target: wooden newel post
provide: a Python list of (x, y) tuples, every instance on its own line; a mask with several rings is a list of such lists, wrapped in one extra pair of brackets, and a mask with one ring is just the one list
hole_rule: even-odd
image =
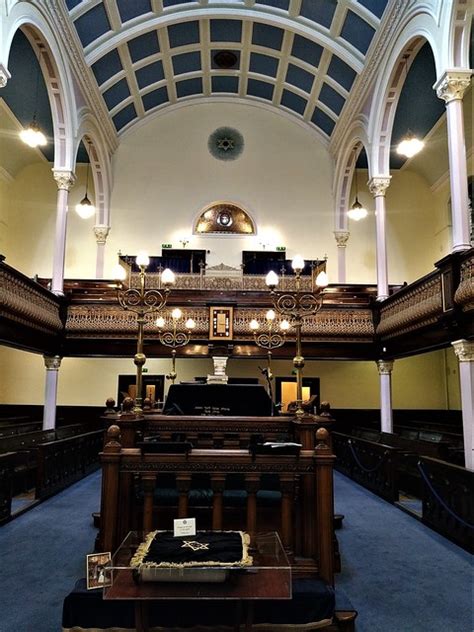
[(107, 440), (103, 451), (100, 455), (102, 469), (101, 520), (100, 518), (101, 532), (98, 543), (100, 550), (114, 552), (117, 544), (116, 539), (116, 529), (118, 513), (119, 483), (119, 475), (121, 455), (120, 432), (120, 428), (116, 425), (111, 425), (107, 432)]
[(319, 428), (316, 433), (315, 464), (316, 508), (317, 547), (319, 566), (319, 575), (328, 583), (334, 586), (334, 571), (333, 518), (334, 512), (333, 489), (333, 466), (335, 458), (329, 446), (329, 432), (324, 428)]

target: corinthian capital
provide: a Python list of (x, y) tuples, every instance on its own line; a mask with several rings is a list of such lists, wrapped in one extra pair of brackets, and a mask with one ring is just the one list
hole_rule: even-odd
[(375, 197), (381, 196), (385, 196), (386, 189), (388, 188), (390, 184), (391, 176), (378, 176), (371, 178), (368, 182), (368, 186), (370, 191), (373, 195)]
[(58, 371), (60, 367), (62, 358), (61, 356), (56, 355), (54, 356), (43, 356), (45, 365), (47, 371)]
[(441, 78), (435, 83), (433, 87), (436, 91), (438, 97), (443, 100), (447, 104), (455, 100), (462, 100), (465, 92), (470, 84), (471, 70), (447, 70)]
[(5, 87), (6, 85), (8, 80), (11, 76), (7, 69), (4, 65), (0, 63), (0, 88)]
[(334, 231), (334, 235), (337, 243), (338, 248), (345, 248), (347, 244), (350, 235), (350, 231)]
[(74, 174), (72, 171), (64, 170), (53, 170), (53, 175), (56, 182), (59, 190), (65, 190), (69, 191), (74, 184), (76, 179)]
[(98, 224), (100, 225), (95, 225), (93, 228), (97, 244), (105, 244), (110, 230), (109, 226), (102, 224)]
[(454, 349), (455, 353), (458, 358), (459, 362), (470, 362), (474, 361), (474, 341), (469, 340), (459, 340), (451, 343)]
[(394, 361), (388, 360), (377, 360), (377, 364), (378, 370), (379, 375), (389, 375), (391, 374), (393, 369)]

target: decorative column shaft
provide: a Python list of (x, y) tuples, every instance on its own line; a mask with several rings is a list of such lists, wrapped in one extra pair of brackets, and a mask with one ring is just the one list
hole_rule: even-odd
[(375, 200), (376, 230), (376, 255), (377, 277), (377, 301), (385, 300), (389, 295), (388, 288), (387, 250), (386, 245), (386, 217), (385, 194), (390, 182), (391, 176), (378, 176), (371, 178), (368, 183), (369, 189), (373, 195)]
[(44, 356), (44, 360), (46, 369), (45, 396), (43, 419), (43, 430), (50, 430), (55, 428), (56, 420), (57, 387), (58, 385), (58, 373), (61, 363), (62, 358), (57, 355), (53, 356)]
[(459, 362), (459, 368), (461, 395), (463, 425), (465, 464), (466, 469), (474, 470), (474, 364), (474, 341), (463, 340), (459, 340), (452, 343), (455, 352)]
[(394, 362), (385, 360), (378, 360), (377, 365), (380, 378), (380, 395), (381, 417), (381, 431), (391, 433), (393, 432), (393, 417), (392, 404), (391, 381), (391, 375)]
[(0, 64), (0, 88), (2, 88), (6, 86), (8, 81), (11, 77), (11, 75), (6, 67), (1, 63)]
[(446, 105), (450, 180), (452, 225), (452, 252), (462, 251), (470, 248), (470, 236), (469, 232), (467, 167), (462, 100), (464, 93), (470, 84), (471, 70), (459, 71), (447, 70), (438, 82), (433, 86), (436, 91), (438, 97), (444, 100)]
[(104, 277), (104, 269), (105, 247), (107, 238), (110, 230), (109, 226), (102, 224), (98, 224), (100, 225), (95, 225), (93, 229), (96, 240), (97, 245), (96, 266), (96, 278), (100, 279)]
[(350, 233), (349, 231), (334, 231), (334, 235), (337, 243), (338, 263), (338, 283), (346, 283), (346, 248)]
[(68, 201), (68, 194), (75, 181), (75, 175), (70, 171), (54, 171), (53, 174), (58, 186), (57, 206), (56, 225), (53, 262), (52, 287), (52, 293), (59, 295), (63, 295), (64, 272), (66, 240)]

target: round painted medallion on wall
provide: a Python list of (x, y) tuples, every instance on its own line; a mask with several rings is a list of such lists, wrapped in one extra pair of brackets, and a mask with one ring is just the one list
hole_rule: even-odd
[(238, 130), (228, 127), (222, 127), (215, 130), (210, 136), (208, 142), (208, 147), (210, 152), (216, 159), (223, 160), (234, 160), (240, 156), (244, 147), (244, 141), (243, 137)]

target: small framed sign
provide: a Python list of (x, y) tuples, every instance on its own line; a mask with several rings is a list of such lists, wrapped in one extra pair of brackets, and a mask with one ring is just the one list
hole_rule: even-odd
[(229, 306), (211, 306), (209, 318), (210, 325), (209, 340), (231, 340), (233, 336), (233, 307)]
[(110, 551), (105, 553), (87, 555), (86, 560), (87, 571), (86, 575), (87, 579), (87, 590), (102, 588), (111, 585), (111, 580), (110, 569), (107, 573), (107, 567), (110, 566), (111, 560), (111, 555)]

